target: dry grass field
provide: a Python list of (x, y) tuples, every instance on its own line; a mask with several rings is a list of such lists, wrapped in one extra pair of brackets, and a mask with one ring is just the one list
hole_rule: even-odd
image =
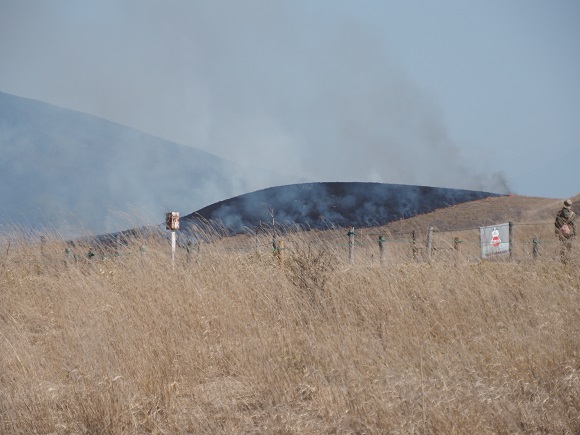
[[(65, 256), (65, 242), (50, 236), (43, 245), (12, 233), (0, 239), (0, 434), (162, 434), (202, 433), (399, 434), (580, 433), (580, 247), (577, 240), (567, 265), (560, 262), (550, 224), (560, 201), (505, 197), (455, 207), (357, 234), (356, 262), (348, 262), (345, 230), (286, 233), (283, 263), (273, 256), (266, 236), (255, 240), (250, 236), (226, 238), (211, 234), (198, 252), (177, 251), (173, 266), (168, 241), (140, 237), (115, 252), (99, 252), (89, 260), (86, 246), (78, 246)], [(521, 221), (521, 240), (539, 235), (548, 247), (535, 259), (524, 250), (509, 261), (480, 261), (467, 246), (475, 226), (499, 221)], [(408, 243), (396, 244), (397, 237), (414, 229), (422, 236), (429, 225), (439, 228), (438, 253), (429, 261), (408, 256)], [(464, 250), (443, 255), (445, 244), (454, 233), (442, 233), (453, 229), (466, 240)], [(387, 262), (378, 263), (372, 242), (378, 233), (387, 235)]]

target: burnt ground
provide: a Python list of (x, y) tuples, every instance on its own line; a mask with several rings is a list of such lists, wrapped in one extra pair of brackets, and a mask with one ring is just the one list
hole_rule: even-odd
[(204, 221), (217, 222), (233, 234), (240, 234), (250, 229), (264, 225), (271, 225), (273, 216), (277, 226), (298, 226), (305, 229), (322, 229), (353, 226), (358, 228), (379, 226), (455, 205), (485, 198), (503, 196), (495, 193), (479, 191), (422, 186), (361, 182), (323, 182), (297, 184), (268, 188), (217, 202), (181, 218), (182, 228)]

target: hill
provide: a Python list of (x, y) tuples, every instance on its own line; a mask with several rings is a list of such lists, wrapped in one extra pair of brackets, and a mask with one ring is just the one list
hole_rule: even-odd
[[(562, 206), (562, 200), (550, 198), (531, 197), (518, 195), (507, 195), (486, 198), (455, 205), (451, 207), (436, 210), (430, 213), (414, 216), (408, 219), (390, 223), (387, 227), (393, 232), (408, 232), (412, 230), (426, 231), (429, 226), (433, 226), (442, 231), (469, 229), (509, 221), (522, 223), (543, 222), (552, 222), (556, 213)], [(572, 198), (574, 204), (572, 209), (580, 211), (580, 194)]]
[(231, 162), (197, 149), (161, 139), (101, 118), (0, 92), (0, 204), (0, 227), (50, 228), (66, 234), (77, 231), (95, 233), (116, 231), (139, 223), (159, 221), (167, 210), (194, 210), (215, 201), (264, 186), (273, 181), (284, 182), (283, 178), (253, 169), (243, 168)]
[[(481, 255), (480, 227), (510, 222), (514, 224), (514, 244), (512, 248), (513, 259), (528, 261), (534, 257), (533, 247), (539, 248), (536, 253), (546, 258), (559, 258), (560, 244), (554, 234), (553, 222), (557, 212), (562, 206), (562, 199), (557, 199), (511, 195), (496, 195), (486, 196), (479, 192), (480, 198), (437, 207), (427, 200), (413, 203), (415, 214), (409, 217), (398, 218), (387, 211), (374, 215), (386, 219), (382, 225), (368, 225), (364, 213), (357, 213), (357, 207), (344, 208), (339, 215), (341, 226), (320, 218), (308, 224), (295, 225), (276, 220), (277, 233), (285, 243), (288, 252), (292, 252), (303, 242), (309, 240), (324, 247), (325, 250), (338, 248), (345, 256), (347, 244), (346, 227), (355, 226), (357, 261), (374, 263), (379, 257), (378, 239), (382, 237), (390, 264), (403, 263), (415, 257), (418, 261), (427, 260), (428, 228), (433, 227), (432, 246), (440, 260), (457, 261), (458, 257), (470, 261), (477, 261)], [(245, 225), (241, 226), (240, 215), (232, 212), (236, 207), (229, 201), (223, 201), (205, 209), (205, 216), (211, 216), (211, 212), (219, 210), (230, 211), (232, 218), (225, 221), (238, 224), (239, 232), (219, 224), (221, 220), (213, 221), (209, 227), (195, 214), (184, 217), (180, 240), (185, 241), (191, 224), (195, 240), (198, 234), (215, 234), (211, 229), (216, 228), (223, 247), (243, 252), (272, 248), (272, 222), (267, 220), (269, 210), (261, 203), (253, 202), (257, 210), (262, 210), (262, 225), (252, 226), (250, 220), (251, 214), (245, 215)], [(411, 192), (421, 187), (411, 186), (378, 185), (373, 187), (382, 193), (383, 199), (388, 198), (388, 191), (398, 191), (401, 195), (392, 203), (382, 202), (382, 206), (396, 205), (405, 190)], [(366, 192), (359, 200), (372, 198), (369, 187), (364, 183), (349, 183), (343, 186), (332, 183), (322, 183), (319, 189), (332, 187), (355, 191), (354, 186)], [(580, 214), (580, 195), (572, 197), (574, 211)], [(453, 243), (455, 238), (461, 241), (461, 253), (457, 252)], [(418, 211), (419, 205), (424, 208), (426, 204), (434, 208), (425, 212)], [(286, 186), (298, 191), (309, 185)], [(337, 205), (345, 197), (339, 195), (334, 200)], [(300, 228), (314, 231), (300, 231)], [(425, 194), (424, 199), (430, 196)]]
[(248, 228), (256, 227), (263, 223), (270, 224), (273, 217), (275, 222), (284, 226), (296, 225), (308, 229), (325, 229), (333, 227), (373, 227), (458, 204), (500, 195), (494, 193), (468, 190), (396, 184), (353, 182), (331, 182), (329, 183), (302, 183), (269, 188), (242, 195), (212, 204), (184, 217), (182, 221), (185, 226), (194, 223), (199, 219), (219, 222), (235, 234), (242, 233)]
[[(454, 231), (471, 230), (496, 223), (510, 222), (527, 224), (536, 223), (550, 229), (555, 215), (562, 205), (561, 199), (496, 194), (488, 192), (418, 186), (376, 183), (335, 182), (331, 183), (306, 183), (280, 186), (264, 189), (223, 200), (181, 217), (181, 231), (187, 233), (191, 227), (199, 226), (217, 228), (221, 235), (236, 235), (251, 232), (260, 227), (266, 232), (270, 231), (273, 215), (277, 227), (323, 230), (352, 227), (381, 231), (385, 234), (410, 233), (426, 234), (429, 227), (433, 227), (440, 231)], [(580, 213), (580, 194), (571, 198), (575, 212)], [(124, 235), (134, 235), (145, 228), (123, 231)], [(108, 234), (99, 239), (104, 243), (116, 234)], [(160, 223), (157, 228), (164, 232), (165, 225)], [(146, 231), (157, 230), (153, 227), (147, 227)]]

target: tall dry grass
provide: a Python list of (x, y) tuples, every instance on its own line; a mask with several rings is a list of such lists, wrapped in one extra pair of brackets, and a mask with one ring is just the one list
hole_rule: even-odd
[(549, 258), (523, 262), (435, 261), (431, 263), (400, 262), (383, 266), (371, 261), (348, 264), (344, 250), (313, 232), (288, 235), (282, 266), (268, 248), (268, 240), (243, 239), (247, 250), (231, 239), (210, 235), (199, 251), (178, 250), (173, 268), (169, 243), (157, 238), (137, 238), (116, 251), (95, 249), (96, 255), (87, 259), (88, 246), (75, 246), (67, 256), (65, 242), (51, 237), (43, 245), (13, 236), (0, 242), (0, 434), (209, 433), (580, 433), (580, 277), (578, 252), (566, 266)]

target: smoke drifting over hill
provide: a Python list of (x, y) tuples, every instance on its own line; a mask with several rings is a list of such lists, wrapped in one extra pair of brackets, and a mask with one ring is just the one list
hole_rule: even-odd
[(256, 188), (248, 179), (258, 180), (261, 175), (271, 181), (276, 177), (272, 174), (251, 172), (231, 162), (199, 150), (167, 141), (93, 116), (14, 96), (0, 92), (0, 230), (13, 227), (23, 227), (40, 230), (54, 230), (66, 234), (110, 232), (133, 226), (162, 220), (167, 210), (183, 210), (189, 212), (226, 197), (243, 193)]
[(242, 195), (213, 204), (182, 218), (183, 227), (186, 232), (189, 226), (211, 221), (222, 225), (234, 233), (241, 233), (264, 224), (269, 227), (273, 216), (276, 223), (285, 227), (296, 225), (309, 229), (327, 229), (331, 227), (367, 227), (383, 225), (393, 221), (410, 217), (453, 205), (497, 195), (488, 192), (420, 186), (374, 183), (307, 183), (274, 187)]
[[(285, 174), (296, 182), (304, 180), (321, 181), (368, 181), (439, 186), (506, 193), (508, 188), (504, 175), (467, 165), (446, 126), (444, 114), (434, 99), (391, 63), (388, 48), (358, 22), (339, 19), (319, 22), (316, 7), (255, 0), (248, 2), (225, 1), (164, 3), (160, 2), (119, 2), (105, 1), (82, 7), (69, 4), (66, 15), (59, 7), (44, 5), (41, 14), (30, 14), (19, 2), (9, 5), (9, 16), (23, 20), (10, 28), (14, 37), (1, 43), (15, 45), (24, 53), (35, 45), (29, 29), (35, 29), (35, 38), (45, 38), (43, 80), (54, 93), (46, 93), (46, 101), (102, 116), (176, 142), (190, 145), (247, 166), (257, 167)], [(23, 68), (13, 70), (6, 64), (2, 74), (16, 81)], [(72, 60), (65, 75), (61, 68), (63, 54)], [(272, 186), (271, 180), (261, 180), (255, 188)], [(36, 67), (31, 57), (30, 70)]]

